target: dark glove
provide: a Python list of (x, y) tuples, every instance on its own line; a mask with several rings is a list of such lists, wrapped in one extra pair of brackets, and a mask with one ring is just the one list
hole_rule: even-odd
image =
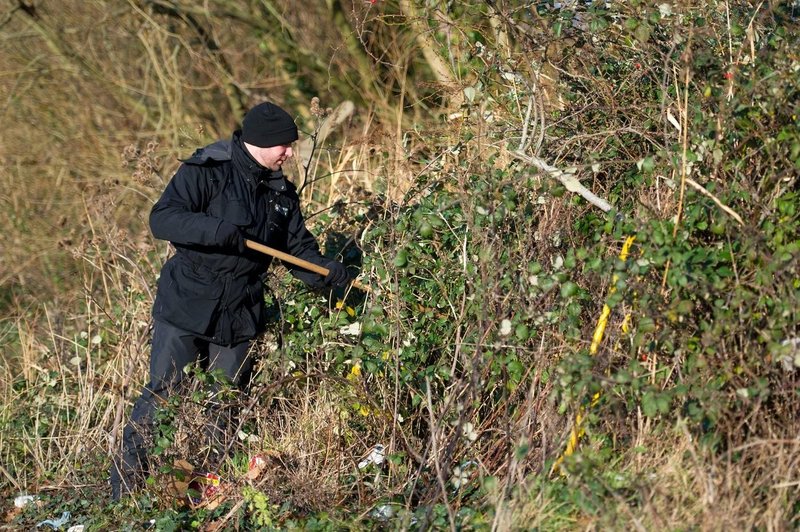
[(244, 252), (246, 248), (244, 236), (238, 227), (231, 223), (223, 220), (218, 227), (216, 232), (215, 239), (218, 245), (227, 249), (236, 250), (240, 253)]
[(325, 277), (324, 282), (326, 286), (342, 287), (347, 285), (350, 281), (350, 277), (344, 265), (337, 261), (332, 261), (324, 266), (329, 270), (329, 274)]

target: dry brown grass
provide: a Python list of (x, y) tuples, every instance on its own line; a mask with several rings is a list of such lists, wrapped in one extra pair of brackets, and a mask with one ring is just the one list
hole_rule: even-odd
[(565, 502), (538, 486), (529, 486), (504, 515), (504, 528), (513, 529), (536, 527), (596, 530), (619, 529), (659, 530), (692, 529), (713, 531), (737, 529), (787, 530), (795, 517), (789, 509), (796, 500), (797, 477), (800, 459), (797, 442), (792, 440), (759, 440), (732, 452), (736, 459), (724, 459), (703, 451), (688, 433), (676, 429), (673, 433), (652, 435), (642, 442), (646, 452), (632, 451), (621, 461), (632, 466), (636, 476), (637, 504), (632, 505), (629, 500), (611, 498), (600, 512), (584, 515), (576, 522), (560, 513)]
[(664, 435), (652, 436), (644, 442), (649, 451), (647, 461), (638, 465), (643, 473), (648, 472), (643, 481), (642, 494), (644, 503), (637, 518), (649, 528), (667, 528), (679, 523), (690, 523), (703, 530), (757, 529), (784, 530), (794, 517), (789, 510), (795, 498), (796, 481), (800, 466), (800, 450), (795, 440), (754, 440), (743, 446), (733, 449), (725, 456), (719, 457), (703, 451), (687, 432), (677, 430), (667, 439)]

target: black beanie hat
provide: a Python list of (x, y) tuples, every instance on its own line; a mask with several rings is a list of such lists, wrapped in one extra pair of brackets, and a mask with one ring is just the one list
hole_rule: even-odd
[(264, 148), (292, 143), (298, 139), (298, 131), (293, 119), (288, 113), (278, 106), (268, 102), (265, 102), (257, 105), (248, 111), (243, 120), (241, 140), (249, 144)]

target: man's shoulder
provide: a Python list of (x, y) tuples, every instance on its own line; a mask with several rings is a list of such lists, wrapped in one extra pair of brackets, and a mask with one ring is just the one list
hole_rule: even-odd
[(181, 160), (184, 164), (199, 166), (219, 165), (232, 161), (232, 144), (231, 140), (220, 140), (209, 145), (198, 149), (189, 157)]
[(286, 178), (284, 178), (285, 183), (287, 188), (286, 192), (293, 196), (297, 197), (297, 192), (298, 188), (297, 187), (293, 182)]
[(293, 182), (288, 179), (284, 177), (282, 182), (285, 186), (285, 189), (277, 192), (278, 197), (282, 199), (282, 201), (288, 204), (294, 204), (299, 205), (301, 201), (298, 192), (298, 188)]

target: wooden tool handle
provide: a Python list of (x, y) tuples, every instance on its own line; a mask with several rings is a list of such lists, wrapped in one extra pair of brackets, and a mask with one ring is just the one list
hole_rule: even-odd
[[(326, 277), (330, 271), (326, 268), (305, 260), (248, 239), (244, 242), (248, 248), (252, 249), (279, 259), (283, 261), (319, 274)], [(365, 292), (370, 292), (372, 289), (356, 280), (352, 280), (350, 285)]]

